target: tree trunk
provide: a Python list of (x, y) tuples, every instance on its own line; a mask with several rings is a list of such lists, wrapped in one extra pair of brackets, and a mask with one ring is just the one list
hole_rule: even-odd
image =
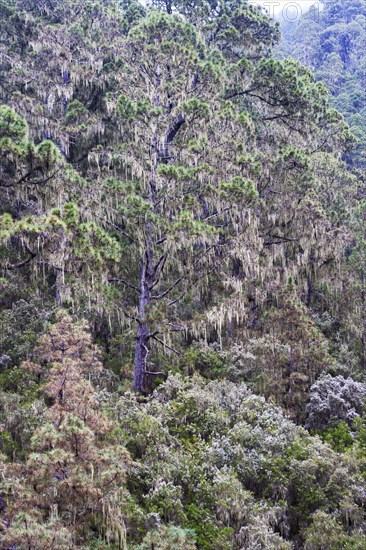
[(308, 278), (307, 285), (307, 289), (306, 304), (309, 309), (311, 306), (312, 301), (313, 287), (312, 283)]
[(139, 315), (139, 321), (136, 339), (136, 343), (134, 363), (134, 376), (133, 391), (140, 393), (145, 393), (145, 375), (147, 360), (149, 352), (148, 346), (150, 337), (148, 324), (146, 318), (146, 307), (150, 304), (151, 264), (153, 257), (153, 251), (150, 249), (149, 253), (145, 253), (143, 263), (142, 261), (140, 280)]
[(364, 373), (366, 370), (366, 321), (365, 323), (366, 315), (366, 293), (365, 289), (366, 285), (366, 278), (363, 270), (361, 273), (361, 283), (362, 287), (361, 296), (361, 303), (362, 325), (361, 346), (361, 368)]
[(147, 324), (145, 323), (139, 325), (138, 329), (134, 363), (134, 374), (133, 391), (140, 393), (144, 393), (145, 389), (145, 375), (146, 365), (148, 353), (148, 347), (149, 333)]
[[(145, 248), (143, 256), (140, 275), (139, 292), (139, 303), (138, 326), (136, 341), (134, 364), (134, 376), (133, 391), (140, 393), (145, 393), (145, 376), (149, 347), (150, 334), (148, 322), (146, 318), (146, 310), (151, 301), (151, 291), (154, 278), (154, 242), (152, 237), (154, 230), (151, 220), (146, 220), (145, 235)], [(156, 191), (156, 178), (158, 158), (158, 141), (155, 136), (152, 144), (153, 154), (153, 164), (152, 175), (150, 181), (150, 202), (155, 207)]]
[[(145, 393), (145, 381), (147, 361), (149, 353), (149, 347), (150, 334), (148, 322), (146, 318), (146, 309), (149, 305), (151, 301), (151, 291), (153, 284), (155, 273), (154, 267), (155, 245), (153, 236), (154, 234), (154, 227), (152, 221), (147, 217), (145, 224), (145, 248), (143, 256), (140, 276), (139, 293), (139, 311), (134, 364), (134, 376), (133, 391), (140, 393)], [(151, 173), (149, 183), (149, 200), (154, 210), (156, 209), (157, 195), (157, 175), (159, 159), (159, 140), (156, 127), (151, 144)], [(159, 90), (160, 84), (159, 69), (157, 66), (156, 71), (157, 76), (156, 89)], [(158, 90), (154, 99), (154, 105), (156, 108), (160, 105)]]

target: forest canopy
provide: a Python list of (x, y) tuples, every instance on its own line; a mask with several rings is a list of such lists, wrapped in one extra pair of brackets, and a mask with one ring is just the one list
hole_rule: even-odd
[(305, 15), (296, 27), (279, 26), (260, 7), (243, 0), (0, 0), (0, 537), (3, 550), (111, 549), (150, 550), (264, 550), (365, 548), (366, 442), (366, 196), (365, 185), (361, 54), (364, 2), (327, 0), (318, 22)]
[(312, 70), (316, 78), (324, 83), (329, 91), (331, 104), (344, 115), (351, 130), (357, 141), (355, 146), (345, 159), (353, 167), (364, 169), (366, 161), (365, 155), (366, 133), (366, 106), (365, 91), (366, 87), (365, 74), (366, 59), (365, 55), (366, 33), (366, 4), (364, 0), (355, 1), (323, 0), (320, 8), (314, 8), (292, 23), (288, 21), (281, 24), (282, 38), (276, 49), (277, 56), (281, 58), (290, 56), (304, 64)]

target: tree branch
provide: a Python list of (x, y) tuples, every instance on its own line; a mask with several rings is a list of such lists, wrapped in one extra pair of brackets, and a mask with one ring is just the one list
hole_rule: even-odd
[(257, 86), (253, 88), (248, 90), (237, 90), (225, 96), (224, 95), (224, 100), (228, 100), (253, 92), (260, 88), (260, 86)]
[(167, 259), (167, 255), (165, 253), (164, 256), (163, 254), (154, 268), (154, 282), (149, 286), (150, 290), (152, 290), (159, 284), (161, 276), (164, 270), (165, 264)]
[(163, 298), (169, 294), (185, 277), (186, 276), (182, 276), (174, 282), (168, 289), (159, 295), (153, 296), (152, 295), (152, 300), (159, 300)]
[(275, 240), (267, 241), (262, 244), (265, 246), (270, 246), (279, 244), (283, 244), (291, 242), (299, 242), (300, 239), (298, 238), (288, 238), (275, 235), (273, 235), (272, 238), (277, 240)]
[(131, 242), (129, 243), (136, 243), (136, 240), (119, 226), (115, 224), (109, 220), (107, 220), (104, 218), (100, 216), (96, 216), (97, 218), (106, 224), (109, 225), (119, 232), (124, 236)]
[(40, 180), (34, 181), (27, 181), (27, 179), (32, 173), (33, 172), (29, 172), (21, 177), (18, 181), (14, 183), (10, 183), (0, 182), (0, 187), (5, 188), (9, 188), (14, 187), (21, 184), (22, 183), (24, 183), (28, 185), (41, 185), (46, 183), (54, 177), (61, 169), (62, 168), (58, 168), (57, 170), (48, 177)]
[(162, 345), (167, 349), (168, 349), (174, 353), (178, 356), (182, 355), (180, 353), (180, 352), (168, 345), (159, 338), (158, 338), (155, 336), (152, 337), (152, 338)]
[(120, 283), (134, 290), (139, 293), (140, 293), (140, 289), (135, 285), (123, 279), (117, 278), (109, 278), (108, 281), (110, 283)]
[(231, 254), (226, 254), (221, 261), (217, 262), (209, 271), (205, 272), (197, 277), (191, 282), (190, 286), (186, 288), (180, 296), (176, 299), (172, 301), (167, 305), (172, 306), (181, 301), (184, 297), (190, 288), (196, 284), (199, 280), (215, 271), (229, 256)]
[(8, 270), (10, 271), (22, 268), (32, 262), (33, 259), (37, 257), (37, 254), (33, 252), (27, 247), (26, 248), (27, 253), (28, 251), (29, 256), (28, 258), (16, 264), (11, 264), (7, 266), (2, 266), (2, 269)]
[(154, 274), (156, 275), (159, 269), (160, 265), (166, 261), (166, 254), (163, 254), (159, 259), (155, 266), (154, 265), (153, 271), (154, 269)]
[(166, 135), (165, 140), (165, 144), (167, 145), (172, 142), (183, 124), (185, 123), (185, 119), (183, 115), (179, 114), (177, 118), (173, 124), (169, 129)]

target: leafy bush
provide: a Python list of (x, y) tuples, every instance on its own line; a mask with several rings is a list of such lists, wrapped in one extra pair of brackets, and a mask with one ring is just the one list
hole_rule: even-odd
[(334, 377), (327, 375), (318, 380), (311, 388), (310, 393), (310, 401), (307, 407), (308, 418), (307, 419), (307, 427), (318, 430), (327, 428), (329, 426), (334, 426), (342, 420), (351, 425), (355, 418), (358, 418), (362, 412), (366, 395), (366, 385), (349, 378), (345, 378), (341, 376)]

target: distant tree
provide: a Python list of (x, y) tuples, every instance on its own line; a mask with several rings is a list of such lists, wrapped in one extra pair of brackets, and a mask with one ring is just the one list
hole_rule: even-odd
[[(366, 106), (364, 97), (365, 81), (365, 72), (361, 67), (365, 67), (366, 11), (366, 5), (365, 0), (325, 0), (323, 4), (323, 9), (314, 16), (312, 10), (305, 14), (295, 23), (282, 23), (283, 38), (276, 50), (278, 57), (290, 56), (299, 61), (314, 71), (316, 78), (324, 83), (331, 93), (331, 102), (345, 117), (357, 139), (354, 149), (346, 155), (347, 163), (356, 168), (365, 168), (365, 147), (366, 139), (365, 112)], [(353, 117), (357, 114), (361, 116), (357, 119)]]

